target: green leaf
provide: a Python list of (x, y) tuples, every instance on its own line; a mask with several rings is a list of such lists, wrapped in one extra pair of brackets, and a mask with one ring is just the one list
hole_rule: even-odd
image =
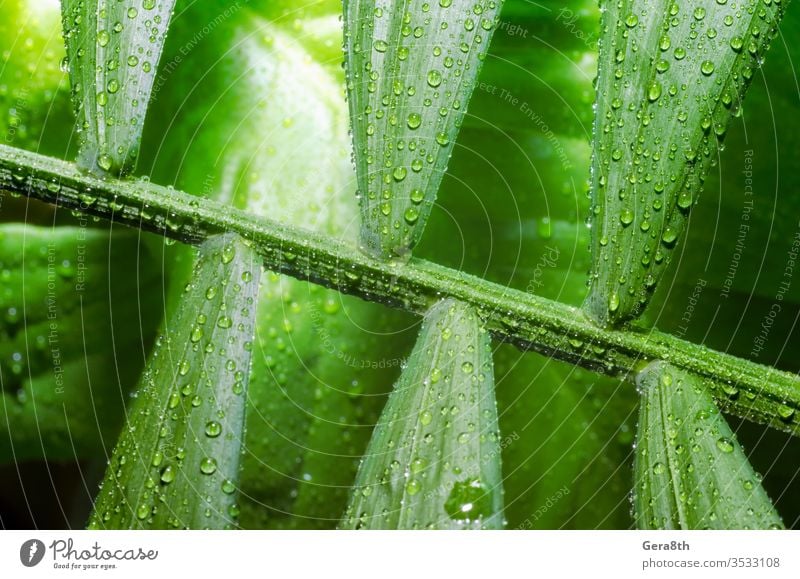
[[(39, 459), (66, 461), (95, 458), (115, 442), (123, 415), (124, 396), (133, 386), (144, 362), (144, 349), (151, 344), (162, 309), (160, 294), (161, 279), (156, 270), (131, 264), (152, 262), (155, 256), (140, 246), (138, 234), (120, 231), (115, 233), (84, 227), (39, 227), (17, 224), (0, 225), (0, 382), (0, 428), (5, 433), (0, 439), (0, 463)], [(136, 301), (142, 295), (151, 296), (145, 300)]]
[[(341, 80), (315, 61), (310, 53), (288, 32), (244, 7), (229, 13), (218, 7), (195, 4), (175, 21), (170, 51), (164, 56), (169, 63), (179, 62), (181, 66), (169, 67), (170, 73), (159, 77), (158, 106), (153, 109), (152, 135), (147, 135), (147, 153), (155, 153), (153, 176), (176, 186), (276, 220), (355, 240), (355, 231), (346, 229), (352, 221), (347, 212), (356, 206), (346, 187), (354, 177), (348, 149), (347, 112), (341, 93)], [(196, 35), (196, 21), (219, 21), (205, 42), (198, 44), (184, 56), (181, 52)], [(218, 64), (206, 71), (204, 65), (210, 61)]]
[(641, 394), (639, 427), (637, 434), (634, 502), (638, 527), (645, 529), (754, 529), (783, 528), (783, 524), (737, 440), (709, 394), (703, 382), (663, 362), (653, 362), (636, 377)]
[(683, 233), (689, 212), (702, 191), (708, 168), (714, 164), (731, 117), (741, 115), (741, 101), (776, 32), (787, 2), (751, 0), (741, 3), (702, 0), (689, 6), (672, 0), (629, 0), (606, 3), (601, 26), (592, 180), (593, 218), (593, 260), (592, 287), (584, 307), (588, 314), (603, 325), (626, 321), (639, 316), (664, 272), (673, 251)]
[[(154, 121), (148, 130), (146, 151), (159, 151), (153, 179), (222, 200), (250, 212), (338, 236), (345, 243), (355, 244), (357, 223), (351, 215), (356, 203), (351, 189), (354, 178), (349, 146), (347, 107), (342, 96), (343, 73), (340, 64), (323, 66), (305, 44), (310, 20), (294, 25), (294, 4), (291, 19), (265, 20), (276, 8), (273, 2), (259, 13), (245, 8), (234, 13), (185, 56), (178, 51), (196, 35), (196, 22), (217, 21), (225, 12), (227, 2), (194, 3), (173, 25), (165, 63), (181, 57), (181, 65), (159, 80), (158, 107), (153, 109)], [(418, 323), (413, 317), (271, 272), (263, 277), (258, 303), (242, 477), (241, 526), (248, 528), (334, 528), (347, 505), (348, 493), (386, 393), (399, 369), (399, 353), (408, 350), (413, 335), (403, 329)], [(316, 13), (313, 22), (334, 22), (329, 33), (318, 38), (319, 45), (341, 46), (340, 2), (327, 2), (328, 13)], [(170, 126), (166, 135), (156, 128)], [(206, 62), (218, 63), (205, 71)]]
[[(521, 0), (505, 0), (501, 25), (495, 33), (485, 62), (427, 230), (414, 255), (555, 300), (579, 306), (586, 296), (586, 272), (590, 269), (589, 232), (584, 223), (589, 203), (585, 194), (594, 94), (592, 79), (596, 72), (596, 55), (592, 39), (596, 39), (600, 13), (594, 0), (570, 0), (553, 9)], [(508, 528), (554, 529), (627, 528), (633, 524), (628, 501), (634, 430), (636, 392), (618, 379), (605, 378), (548, 357), (503, 345), (495, 350), (494, 367), (503, 453), (503, 480)], [(474, 239), (490, 239), (492, 243), (474, 243)]]
[(128, 420), (112, 457), (89, 524), (90, 528), (220, 528), (235, 526), (238, 515), (237, 497), (241, 448), (244, 432), (245, 412), (254, 326), (254, 309), (262, 267), (256, 253), (232, 233), (210, 239), (202, 245), (191, 283), (187, 285), (183, 299), (175, 315), (168, 321), (144, 372)]
[(426, 316), (416, 345), (384, 409), (362, 461), (342, 527), (361, 529), (498, 529), (503, 527), (503, 502), (499, 437), (489, 336), (474, 310), (453, 300), (445, 300), (434, 306)]
[(631, 447), (634, 439), (635, 393), (628, 383), (594, 375), (590, 372), (534, 353), (522, 353), (507, 344), (495, 351), (495, 372), (502, 441), (506, 515), (509, 529), (618, 529), (631, 527), (629, 495), (630, 491)]
[(498, 21), (502, 0), (439, 0), (424, 5), (428, 9), (416, 10), (407, 2), (393, 3), (382, 0), (347, 0), (344, 5), (347, 86), (362, 220), (361, 245), (366, 252), (383, 259), (407, 258), (421, 236), (434, 202), (494, 29)]
[[(445, 261), (508, 285), (532, 290), (570, 304), (580, 304), (583, 288), (575, 284), (589, 268), (580, 262), (587, 258), (582, 234), (590, 232), (572, 214), (586, 214), (581, 191), (581, 168), (588, 166), (584, 117), (591, 116), (591, 105), (585, 101), (587, 93), (591, 99), (590, 74), (594, 67), (594, 56), (575, 31), (574, 22), (562, 20), (561, 13), (545, 7), (533, 7), (524, 0), (508, 0), (504, 9), (504, 20), (491, 47), (503, 49), (490, 54), (480, 80), (509, 91), (517, 104), (491, 93), (491, 86), (478, 89), (470, 104), (470, 117), (464, 119), (456, 154), (445, 179), (452, 183), (440, 190), (441, 209), (437, 209), (441, 222), (451, 220), (448, 229), (437, 228), (425, 236), (435, 256), (446, 255)], [(345, 371), (340, 362), (319, 347), (320, 343), (335, 343), (337, 354), (373, 357), (371, 346), (357, 331), (347, 330), (345, 321), (355, 312), (352, 323), (356, 327), (371, 315), (385, 311), (375, 306), (350, 307), (358, 302), (339, 298), (336, 293), (302, 283), (296, 283), (272, 275), (268, 285), (272, 292), (269, 307), (260, 298), (259, 303), (267, 313), (259, 321), (259, 331), (264, 332), (258, 346), (265, 377), (262, 383), (270, 387), (261, 390), (266, 406), (256, 407), (255, 403), (247, 410), (251, 417), (260, 415), (261, 424), (247, 433), (253, 442), (248, 480), (259, 492), (252, 495), (255, 512), (260, 500), (266, 506), (259, 511), (271, 526), (325, 526), (328, 512), (336, 511), (339, 499), (349, 482), (350, 468), (375, 406), (379, 405), (383, 397), (372, 395), (373, 388), (380, 380), (380, 371), (363, 380), (366, 373)], [(623, 390), (614, 382), (595, 383), (589, 375), (568, 364), (556, 364), (544, 357), (520, 354), (507, 347), (507, 362), (495, 357), (502, 430), (505, 436), (500, 443), (503, 451), (505, 502), (514, 506), (506, 511), (510, 526), (520, 526), (532, 513), (535, 526), (582, 527), (627, 525), (627, 501), (618, 501), (619, 489), (631, 485), (620, 457), (631, 458), (629, 431), (614, 436), (615, 425), (624, 424), (624, 407), (636, 393), (631, 387)], [(172, 149), (169, 153), (154, 146), (166, 163), (193, 167), (194, 180), (181, 187), (212, 197), (231, 199), (240, 207), (247, 207), (247, 197), (261, 191), (266, 199), (286, 195), (306, 178), (335, 189), (353, 187), (328, 178), (329, 168), (316, 173), (306, 169), (317, 159), (328, 159), (332, 151), (326, 148), (327, 122), (326, 107), (315, 107), (308, 115), (320, 124), (304, 123), (306, 119), (284, 112), (307, 102), (306, 95), (328, 94), (326, 90), (317, 90), (318, 70), (332, 71), (333, 62), (329, 56), (339, 43), (329, 43), (324, 34), (308, 42), (296, 38), (324, 29), (332, 22), (328, 14), (305, 21), (305, 12), (299, 11), (287, 0), (271, 3), (265, 0), (252, 0), (240, 14), (250, 12), (253, 5), (264, 6), (262, 14), (281, 14), (264, 29), (264, 35), (257, 29), (241, 25), (241, 20), (227, 22), (226, 26), (269, 47), (276, 41), (269, 32), (275, 28), (279, 36), (276, 50), (252, 51), (249, 45), (237, 67), (227, 68), (217, 57), (210, 61), (199, 57), (191, 66), (184, 64), (179, 72), (169, 73), (170, 79), (180, 75), (195, 80), (216, 76), (221, 85), (233, 79), (240, 79), (234, 85), (242, 88), (249, 85), (242, 81), (266, 69), (294, 81), (299, 76), (305, 76), (305, 84), (297, 83), (296, 87), (312, 89), (305, 92), (295, 91), (291, 107), (284, 107), (286, 97), (275, 97), (255, 85), (253, 94), (262, 95), (247, 101), (232, 85), (230, 92), (238, 92), (236, 98), (220, 99), (218, 113), (206, 115), (210, 108), (187, 111), (195, 123), (183, 125), (189, 145), (171, 140), (160, 128), (156, 131)], [(777, 254), (774, 260), (762, 261), (765, 270), (770, 262), (778, 266), (761, 276), (761, 268), (741, 270), (735, 281), (746, 296), (754, 277), (764, 288), (761, 304), (754, 300), (748, 309), (753, 310), (774, 298), (774, 280), (782, 276), (787, 254), (771, 245), (770, 254)], [(309, 205), (307, 214), (300, 208), (290, 219), (280, 213), (280, 220), (327, 225), (327, 199), (311, 184), (299, 197)], [(760, 217), (772, 225), (785, 218), (784, 228), (775, 228), (776, 235), (791, 240), (796, 226), (789, 204), (774, 222), (767, 212), (759, 212)], [(599, 13), (586, 3), (572, 1), (567, 4), (568, 9), (581, 13), (581, 26)], [(197, 54), (218, 51), (227, 55), (229, 46), (214, 46), (211, 51), (202, 49), (217, 42), (209, 37), (190, 52)], [(47, 178), (32, 182), (33, 189), (40, 191), (63, 166), (55, 164), (49, 173), (38, 174)], [(727, 393), (731, 400), (756, 392), (743, 392), (715, 383), (725, 391), (714, 395), (721, 400)], [(781, 398), (759, 395), (754, 399), (774, 404), (772, 412), (779, 428), (781, 420), (775, 410)], [(285, 154), (286, 149), (296, 151), (302, 149), (312, 161), (307, 164), (297, 161), (302, 155)], [(717, 321), (713, 330), (725, 340), (733, 339), (733, 334), (723, 335), (726, 325)], [(210, 123), (216, 127), (193, 147), (193, 134), (200, 135)], [(382, 343), (390, 352), (395, 339), (376, 337), (371, 342)], [(760, 256), (760, 251), (748, 236), (747, 254)], [(284, 57), (296, 47), (302, 48), (300, 61)], [(531, 45), (543, 44), (545, 48), (515, 42), (524, 35), (536, 40)], [(289, 128), (293, 125), (311, 137), (301, 141)], [(741, 219), (741, 203), (731, 203), (734, 219)], [(726, 192), (741, 185), (740, 179), (726, 180)], [(771, 189), (772, 182), (758, 177), (759, 190)], [(468, 238), (464, 248), (452, 241), (465, 232)], [(546, 264), (554, 255), (552, 247), (557, 247), (560, 254), (554, 267)], [(762, 159), (764, 144), (760, 139), (755, 146), (758, 160)], [(700, 239), (720, 239), (710, 227)], [(617, 336), (636, 345), (637, 340), (625, 331)], [(367, 274), (363, 279), (382, 283), (392, 275), (372, 278)], [(488, 226), (490, 238), (474, 227), (475, 223)], [(779, 128), (791, 132), (792, 121), (787, 117)], [(675, 319), (679, 319), (686, 308), (685, 301), (680, 301)], [(228, 166), (220, 150), (230, 151), (230, 159), (237, 159)], [(707, 262), (702, 252), (692, 251), (696, 262)], [(236, 144), (227, 141), (227, 137), (241, 128)], [(785, 171), (790, 162), (781, 164), (781, 182), (786, 186)], [(201, 101), (213, 102), (218, 94), (202, 94)], [(573, 348), (574, 336), (563, 336), (565, 346)], [(311, 247), (328, 256), (324, 245), (318, 246), (310, 239)], [(295, 66), (273, 67), (275, 55), (279, 60)], [(9, 188), (22, 193), (21, 186), (9, 178)], [(750, 342), (752, 337), (737, 331), (738, 341)], [(201, 4), (224, 7), (225, 2), (209, 0)], [(611, 333), (600, 332), (607, 347), (615, 347), (607, 338)], [(208, 85), (189, 83), (199, 92), (205, 92)], [(282, 205), (265, 203), (261, 206), (268, 212)], [(569, 494), (552, 499), (568, 483)], [(254, 121), (275, 114), (269, 125)], [(549, 11), (550, 15), (536, 26), (536, 17)], [(491, 239), (492, 243), (469, 243), (469, 239)], [(376, 282), (376, 291), (385, 298), (390, 296)], [(722, 279), (727, 275), (728, 260), (723, 258)], [(334, 109), (341, 98), (334, 95), (329, 101)], [(731, 155), (731, 138), (726, 136), (728, 152), (723, 160)], [(20, 175), (27, 175), (31, 169), (22, 164)], [(770, 138), (769, 131), (760, 131), (759, 139)], [(294, 14), (302, 14), (303, 22), (292, 21)], [(768, 228), (758, 233), (763, 237), (774, 231)], [(696, 218), (692, 220), (707, 226), (710, 221)], [(204, 204), (200, 201), (190, 206), (203, 210)], [(566, 320), (573, 320), (566, 308), (562, 312)], [(523, 25), (522, 32), (512, 33), (518, 23)], [(769, 465), (770, 456), (758, 456), (764, 463)], [(177, 89), (172, 97), (179, 99), (185, 97)], [(201, 218), (201, 224), (211, 225), (215, 221)], [(196, 29), (200, 20), (195, 20), (187, 29)], [(791, 315), (785, 315), (785, 326), (791, 325)], [(159, 189), (142, 184), (143, 190), (155, 191)], [(168, 109), (164, 114), (167, 121), (174, 117)], [(257, 488), (257, 483), (271, 478), (269, 483)], [(225, 177), (219, 180), (217, 171), (225, 170)], [(273, 166), (269, 161), (271, 155), (279, 159)], [(12, 163), (8, 174), (18, 175)], [(400, 272), (398, 279), (403, 283), (407, 274)], [(274, 437), (264, 435), (270, 428), (274, 429)], [(774, 489), (781, 483), (769, 477)], [(753, 344), (747, 342), (744, 353), (749, 352)], [(697, 340), (704, 339), (706, 333), (699, 331)], [(215, 66), (204, 68), (204, 62), (214, 62)], [(47, 165), (47, 160), (39, 159), (35, 164)], [(573, 166), (569, 171), (563, 153)], [(501, 296), (503, 288), (495, 286), (494, 290)], [(424, 248), (419, 246), (414, 255), (423, 253)], [(308, 271), (316, 271), (317, 266), (311, 263)], [(155, 182), (171, 182), (154, 176)], [(173, 50), (184, 46), (185, 37)], [(343, 306), (338, 313), (331, 304)], [(455, 180), (463, 181), (459, 187), (453, 186)], [(663, 289), (668, 283), (663, 280), (658, 286)], [(283, 171), (281, 162), (292, 168)], [(496, 240), (505, 251), (498, 252)], [(218, 22), (211, 17), (201, 22)], [(300, 63), (324, 65), (306, 67)], [(332, 219), (331, 230), (339, 226)], [(255, 231), (255, 221), (252, 227), (242, 231)], [(731, 299), (730, 305), (744, 303)], [(720, 349), (730, 352), (724, 342)], [(325, 58), (329, 59), (327, 63), (314, 62)], [(72, 183), (83, 183), (73, 176)], [(793, 516), (784, 511), (787, 521)], [(105, 186), (100, 184), (98, 191), (105, 191)], [(329, 212), (338, 213), (338, 205)], [(749, 223), (755, 227), (758, 217)], [(339, 256), (347, 260), (347, 251)], [(709, 317), (718, 314), (709, 309)], [(387, 371), (386, 383), (392, 382)], [(742, 158), (733, 156), (734, 164)], [(270, 115), (261, 115), (266, 108)], [(789, 175), (789, 184), (796, 180)], [(539, 90), (537, 83), (547, 87)], [(791, 421), (784, 416), (787, 427)]]
[[(800, 371), (800, 359), (793, 354), (800, 346), (800, 333), (795, 331), (794, 321), (800, 300), (800, 283), (785, 284), (785, 270), (797, 230), (800, 211), (800, 196), (785, 193), (800, 188), (800, 123), (795, 115), (780, 114), (796, 106), (798, 97), (793, 77), (785, 73), (800, 56), (800, 44), (789, 41), (774, 44), (765, 63), (748, 92), (742, 118), (732, 125), (725, 140), (725, 152), (707, 180), (705, 200), (693, 209), (684, 249), (677, 258), (674, 276), (669, 273), (659, 286), (659, 294), (669, 294), (664, 308), (647, 308), (660, 329), (679, 335), (688, 340), (794, 372)], [(793, 7), (787, 11), (780, 27), (787, 39), (800, 28), (800, 12)], [(775, 319), (767, 340), (763, 340), (763, 324), (775, 303), (776, 293), (782, 294), (781, 315)], [(653, 303), (659, 303), (662, 296), (656, 295)]]
[(176, 0), (142, 0), (134, 3), (115, 0), (62, 0), (63, 27), (72, 87), (72, 96), (80, 139), (79, 164), (88, 169), (118, 175), (130, 172), (136, 164), (145, 117), (174, 6)]

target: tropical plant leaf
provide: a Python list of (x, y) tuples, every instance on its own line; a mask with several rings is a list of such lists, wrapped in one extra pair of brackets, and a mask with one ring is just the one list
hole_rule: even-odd
[[(62, 460), (91, 459), (115, 442), (123, 412), (125, 398), (144, 362), (143, 348), (151, 341), (162, 309), (158, 291), (161, 279), (153, 269), (130, 267), (139, 259), (147, 261), (153, 256), (139, 247), (138, 236), (122, 232), (111, 237), (107, 231), (82, 227), (45, 228), (18, 224), (0, 225), (0, 267), (3, 283), (0, 297), (0, 373), (2, 392), (0, 407), (0, 426), (5, 434), (0, 439), (0, 463), (37, 459)], [(140, 294), (154, 296), (131, 306)]]
[(701, 381), (663, 362), (653, 362), (636, 377), (641, 394), (639, 427), (637, 433), (634, 502), (638, 527), (645, 529), (754, 529), (783, 528), (783, 524), (736, 438)]
[[(174, 25), (154, 89), (160, 105), (149, 112), (150, 143), (143, 148), (163, 165), (150, 178), (185, 189), (229, 202), (236, 207), (349, 239), (358, 221), (342, 195), (353, 189), (339, 72), (341, 25), (336, 1), (251, 0), (245, 4), (208, 0), (189, 4)], [(587, 201), (582, 194), (590, 133), (596, 6), (589, 0), (571, 0), (556, 7), (507, 0), (442, 184), (429, 228), (415, 255), (576, 306), (584, 300)], [(246, 495), (238, 525), (280, 528), (330, 527), (342, 514), (356, 459), (362, 452), (405, 340), (385, 333), (400, 328), (390, 310), (343, 297), (333, 291), (273, 274), (264, 281), (256, 315), (255, 364), (263, 386), (252, 390), (246, 414), (258, 424), (249, 430), (241, 488)], [(494, 359), (504, 471), (505, 513), (512, 528), (588, 528), (629, 526), (627, 460), (632, 459), (630, 419), (636, 392), (614, 379), (598, 378), (574, 366), (502, 346)], [(714, 259), (694, 250), (673, 252), (671, 259), (693, 267), (675, 276), (692, 294), (699, 280), (705, 283), (702, 299), (688, 309), (686, 296), (674, 293), (663, 278), (650, 303), (669, 298), (666, 310), (651, 306), (637, 325), (679, 320), (678, 334), (743, 356), (760, 357), (791, 370), (792, 321), (797, 310), (795, 287), (780, 283), (791, 261), (796, 227), (791, 200), (749, 214), (750, 231), (743, 251), (735, 235), (717, 235), (732, 223), (744, 224), (740, 151), (727, 133), (718, 172), (725, 187), (718, 215), (705, 203), (692, 211), (702, 230), (694, 239), (715, 249)], [(59, 89), (51, 99), (52, 78), (34, 79), (35, 66), (42, 35), (11, 20), (0, 23), (10, 34), (0, 40), (5, 64), (0, 71), (0, 107), (8, 109), (6, 139), (33, 149), (39, 140), (60, 158), (60, 140), (42, 136), (40, 125), (66, 100)], [(791, 159), (771, 168), (771, 155), (793, 150), (793, 120), (789, 115), (774, 130), (748, 131), (745, 149), (755, 149), (753, 180), (761, 191), (790, 188), (797, 179)], [(172, 279), (167, 320), (177, 315), (193, 252), (155, 238), (147, 250), (166, 251), (165, 260), (144, 258), (137, 269), (152, 274), (163, 266)], [(749, 438), (737, 423), (736, 429), (765, 473), (770, 493), (790, 483), (770, 461), (792, 450), (773, 438), (765, 443), (751, 426)], [(52, 458), (49, 441), (39, 450), (30, 420), (45, 402), (57, 410), (58, 398), (46, 398), (50, 384), (31, 388), (38, 402), (23, 409), (27, 421), (8, 426), (32, 458)], [(780, 109), (796, 88), (790, 78), (764, 78), (770, 92), (750, 118), (769, 121), (773, 102)], [(70, 422), (57, 423), (57, 414), (37, 415), (56, 424), (55, 445), (68, 441), (72, 430), (88, 441), (92, 430), (79, 428), (82, 411), (66, 408)], [(775, 305), (777, 285), (782, 309), (763, 352), (752, 354), (763, 311)], [(28, 215), (28, 200), (2, 198), (5, 219)], [(742, 395), (734, 384), (708, 381), (718, 401)], [(18, 180), (36, 169), (28, 163), (6, 167), (14, 174), (7, 186), (24, 195)], [(730, 274), (731, 252), (762, 265)], [(786, 521), (794, 520), (792, 492), (782, 492), (779, 505)], [(14, 351), (3, 370), (4, 385), (14, 388)], [(34, 215), (71, 223), (73, 218), (48, 208)], [(42, 182), (32, 181), (28, 196), (48, 198)], [(122, 329), (114, 313), (115, 331), (136, 337), (136, 321)], [(109, 308), (109, 296), (100, 296), (91, 303), (94, 312)], [(776, 404), (773, 427), (792, 419)], [(119, 424), (111, 413), (102, 410), (101, 424)], [(176, 37), (177, 21), (186, 19), (183, 35)], [(18, 402), (15, 392), (7, 392), (3, 403)], [(98, 456), (86, 445), (76, 455)], [(87, 359), (85, 371), (105, 365)], [(123, 308), (131, 302), (123, 296), (114, 307)], [(33, 97), (23, 87), (29, 74)], [(704, 182), (706, 199), (715, 181)], [(384, 366), (352, 368), (380, 361)], [(87, 395), (76, 391), (76, 405)]]
[(400, 368), (398, 353), (410, 347), (408, 332), (385, 335), (399, 327), (400, 318), (394, 313), (339, 296), (334, 292), (271, 276), (265, 281), (259, 306), (258, 323), (248, 421), (242, 488), (247, 495), (242, 501), (242, 525), (251, 528), (334, 528), (346, 507), (349, 491), (385, 398), (385, 392)]
[(670, 256), (684, 230), (689, 211), (701, 193), (708, 168), (716, 161), (719, 145), (725, 135), (731, 117), (741, 115), (741, 101), (776, 32), (787, 2), (748, 0), (744, 4), (703, 0), (688, 6), (672, 0), (627, 0), (606, 3), (601, 26), (592, 180), (593, 258), (592, 288), (585, 304), (585, 311), (602, 325), (627, 321), (641, 313), (670, 260)]
[[(154, 165), (154, 174), (179, 187), (261, 215), (355, 241), (356, 232), (347, 214), (355, 205), (347, 189), (354, 177), (349, 155), (346, 105), (342, 102), (340, 82), (327, 67), (320, 66), (292, 35), (246, 8), (228, 14), (224, 24), (213, 28), (208, 43), (200, 43), (185, 55), (180, 52), (194, 37), (196, 22), (224, 19), (220, 5), (193, 5), (175, 22), (173, 50), (165, 55), (169, 64), (180, 59), (181, 65), (158, 79), (158, 107), (152, 111), (157, 123), (148, 139), (148, 150), (158, 156), (146, 160)], [(209, 71), (201, 65), (207, 61), (219, 62)], [(156, 125), (168, 126), (166, 133)]]
[[(425, 234), (413, 255), (578, 307), (586, 297), (586, 272), (590, 269), (589, 232), (585, 224), (589, 203), (585, 194), (592, 122), (593, 78), (596, 73), (596, 39), (600, 12), (594, 0), (570, 0), (555, 8), (519, 0), (505, 0), (501, 21), (491, 44)], [(503, 458), (505, 515), (510, 529), (548, 529), (627, 528), (633, 525), (628, 500), (635, 416), (636, 392), (625, 382), (600, 376), (534, 353), (523, 353), (505, 344), (494, 351), (494, 366)]]
[(398, 258), (407, 259), (421, 236), (434, 202), (494, 29), (498, 21), (502, 0), (442, 0), (425, 4), (422, 10), (412, 9), (409, 2), (394, 3), (383, 0), (348, 0), (344, 4), (347, 85), (361, 213), (361, 246), (366, 252), (383, 259)]
[(119, 175), (130, 172), (135, 165), (139, 150), (142, 131), (158, 66), (176, 0), (143, 0), (135, 3), (107, 0), (62, 0), (63, 25), (72, 89), (72, 97), (80, 140), (79, 163), (87, 169)]
[[(800, 346), (800, 333), (795, 331), (794, 321), (800, 308), (800, 283), (784, 284), (786, 268), (793, 251), (800, 212), (800, 197), (784, 193), (800, 187), (800, 125), (797, 117), (780, 113), (794, 108), (797, 97), (794, 76), (785, 74), (800, 57), (800, 44), (789, 41), (792, 31), (800, 30), (800, 12), (793, 8), (786, 11), (780, 27), (786, 42), (776, 42), (748, 92), (742, 118), (731, 125), (725, 140), (725, 153), (707, 178), (705, 200), (693, 209), (685, 245), (675, 253), (675, 274), (667, 273), (647, 314), (661, 330), (679, 335), (691, 341), (794, 372), (800, 371), (800, 360), (793, 354)], [(781, 315), (776, 317), (766, 340), (762, 336), (762, 324), (775, 306), (776, 292), (781, 294)], [(663, 294), (669, 297), (662, 307)]]
[[(217, 22), (226, 14), (227, 2), (205, 2), (193, 4), (174, 23), (165, 63), (181, 60), (181, 66), (159, 79), (158, 108), (153, 110), (154, 126), (171, 126), (166, 134), (153, 129), (146, 150), (156, 152), (154, 179), (231, 203), (250, 212), (337, 236), (354, 245), (358, 231), (351, 186), (354, 178), (347, 132), (347, 107), (341, 96), (341, 64), (321, 66), (318, 47), (341, 46), (340, 2), (315, 3), (313, 21), (330, 31), (315, 37), (313, 50), (307, 46), (306, 26), (280, 26), (284, 19), (273, 14), (279, 7), (269, 2), (257, 13), (247, 7), (232, 13), (186, 56), (177, 51), (191, 42), (198, 22)], [(415, 318), (307, 283), (270, 273), (263, 277), (258, 306), (243, 466), (240, 526), (248, 528), (333, 528), (340, 520), (359, 463), (387, 392), (401, 364), (397, 352), (406, 351), (414, 335), (402, 330), (417, 323)], [(180, 248), (170, 258), (186, 260)], [(206, 62), (218, 64), (205, 72)], [(187, 274), (178, 274), (175, 279), (188, 279)]]
[(632, 526), (629, 501), (630, 481), (624, 474), (630, 473), (635, 426), (635, 394), (628, 383), (596, 376), (585, 370), (534, 353), (521, 353), (508, 344), (495, 351), (495, 371), (503, 454), (504, 498), (509, 529), (618, 529)]
[(245, 411), (255, 319), (254, 313), (261, 270), (259, 258), (252, 249), (232, 233), (208, 239), (201, 247), (192, 283), (187, 285), (183, 299), (174, 317), (168, 321), (142, 376), (133, 406), (111, 460), (89, 524), (89, 528), (219, 528), (235, 526), (238, 515), (237, 498), (241, 449), (244, 433)]
[(383, 411), (361, 464), (342, 527), (358, 529), (498, 529), (503, 527), (503, 502), (499, 437), (489, 336), (474, 310), (453, 300), (444, 300), (433, 307), (426, 316), (416, 345)]

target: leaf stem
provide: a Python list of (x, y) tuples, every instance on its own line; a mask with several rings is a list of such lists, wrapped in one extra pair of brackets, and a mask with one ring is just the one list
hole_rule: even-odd
[(465, 273), (415, 258), (406, 264), (373, 260), (341, 240), (254, 216), (218, 203), (144, 181), (103, 179), (84, 173), (71, 163), (0, 145), (0, 189), (196, 245), (214, 234), (232, 231), (253, 242), (268, 269), (362, 298), (422, 315), (441, 298), (451, 297), (476, 307), (495, 338), (603, 373), (630, 380), (652, 360), (664, 360), (703, 379), (723, 410), (800, 436), (800, 376), (702, 347), (659, 331), (634, 328), (602, 329), (590, 321), (579, 309), (474, 277)]

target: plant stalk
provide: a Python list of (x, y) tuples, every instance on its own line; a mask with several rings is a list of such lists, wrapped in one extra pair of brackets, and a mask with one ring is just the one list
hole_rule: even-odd
[(652, 360), (662, 360), (702, 378), (722, 410), (800, 436), (800, 376), (712, 350), (658, 331), (635, 328), (603, 329), (594, 324), (579, 309), (481, 279), (455, 270), (412, 257), (408, 263), (375, 261), (341, 240), (251, 215), (215, 202), (141, 180), (102, 179), (82, 172), (73, 164), (0, 145), (0, 189), (195, 245), (213, 235), (230, 231), (252, 241), (268, 269), (372, 301), (422, 315), (436, 302), (448, 296), (476, 307), (494, 338), (605, 374), (631, 380)]

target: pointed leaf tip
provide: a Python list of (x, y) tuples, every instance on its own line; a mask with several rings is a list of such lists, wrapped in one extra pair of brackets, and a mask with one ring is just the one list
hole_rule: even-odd
[(62, 0), (62, 19), (77, 127), (80, 138), (79, 165), (100, 174), (123, 175), (131, 171), (137, 160), (145, 117), (152, 95), (158, 67), (176, 0), (144, 0), (133, 2), (98, 0)]
[(664, 362), (653, 362), (636, 377), (641, 396), (636, 448), (634, 502), (637, 526), (642, 529), (780, 529), (783, 524), (737, 440), (712, 399), (701, 379), (675, 368)]
[(436, 197), (502, 6), (503, 0), (438, 0), (425, 4), (421, 10), (410, 10), (407, 2), (391, 2), (387, 0), (344, 0), (347, 89), (362, 218), (361, 245), (364, 252), (381, 259), (407, 259), (421, 236)]
[(426, 316), (417, 342), (375, 428), (370, 444), (361, 464), (348, 509), (341, 526), (352, 529), (500, 529), (503, 525), (503, 504), (500, 448), (490, 340), (474, 309), (452, 300), (446, 300), (435, 305)]
[(255, 304), (260, 280), (261, 264), (256, 251), (232, 233), (208, 239), (200, 248), (192, 282), (187, 287), (181, 302), (155, 346), (142, 377), (125, 426), (112, 456), (89, 523), (92, 529), (230, 528), (236, 526), (239, 508), (237, 502), (239, 470), (255, 316)]
[(709, 167), (715, 162), (731, 118), (741, 115), (741, 101), (777, 30), (788, 0), (746, 0), (742, 1), (700, 0), (690, 4), (667, 0), (626, 0), (603, 3), (599, 53), (591, 185), (593, 268), (590, 293), (583, 308), (602, 326), (625, 322), (642, 314), (682, 237), (691, 208), (702, 191)]

